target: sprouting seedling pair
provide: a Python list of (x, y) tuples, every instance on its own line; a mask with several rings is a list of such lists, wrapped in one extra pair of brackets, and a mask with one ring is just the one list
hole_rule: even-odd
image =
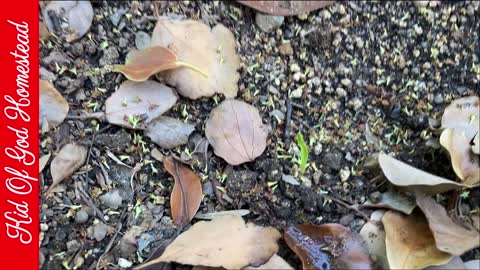
[(129, 80), (136, 81), (145, 81), (151, 76), (160, 72), (174, 69), (182, 67), (187, 67), (199, 73), (208, 79), (208, 75), (193, 65), (181, 61), (177, 61), (177, 55), (171, 50), (167, 48), (159, 46), (155, 46), (140, 51), (138, 50), (133, 50), (128, 53), (124, 65), (115, 65), (113, 69), (114, 72), (118, 72), (124, 74)]

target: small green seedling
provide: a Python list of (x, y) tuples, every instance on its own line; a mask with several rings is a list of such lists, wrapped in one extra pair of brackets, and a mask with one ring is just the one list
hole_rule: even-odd
[(303, 137), (303, 135), (299, 132), (296, 136), (297, 144), (300, 150), (300, 158), (296, 158), (295, 161), (300, 167), (300, 171), (303, 175), (304, 174), (307, 167), (308, 158), (309, 152), (308, 154), (308, 149)]

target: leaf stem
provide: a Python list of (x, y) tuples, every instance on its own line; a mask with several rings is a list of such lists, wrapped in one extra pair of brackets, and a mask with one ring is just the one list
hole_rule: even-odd
[(178, 61), (176, 63), (179, 67), (181, 66), (189, 68), (199, 73), (205, 77), (206, 78), (208, 78), (208, 74), (205, 73), (198, 68), (190, 64), (184, 62)]

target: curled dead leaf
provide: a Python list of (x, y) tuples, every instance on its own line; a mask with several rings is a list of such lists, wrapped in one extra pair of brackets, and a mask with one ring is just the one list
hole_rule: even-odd
[(434, 237), (437, 248), (442, 251), (459, 256), (470, 250), (480, 246), (480, 232), (473, 229), (467, 229), (455, 223), (448, 215), (444, 207), (437, 203), (434, 199), (421, 194), (417, 194), (416, 199), (418, 205), (424, 213)]
[(258, 266), (263, 264), (269, 260), (278, 250), (278, 246), (277, 241), (281, 235), (274, 227), (261, 227), (251, 223), (246, 224), (240, 216), (223, 216), (214, 219), (208, 222), (204, 221), (197, 222), (188, 230), (180, 235), (168, 246), (160, 257), (152, 260), (147, 263), (140, 266), (136, 269), (142, 269), (159, 262), (176, 262), (182, 264), (212, 267), (222, 267), (228, 269), (240, 269), (247, 266)]
[(300, 258), (303, 265), (303, 269), (373, 269), (373, 265), (360, 237), (353, 234), (350, 230), (343, 226), (338, 224), (324, 224), (320, 225), (300, 224), (286, 229), (284, 237), (287, 244)]
[(440, 137), (440, 144), (449, 152), (453, 169), (458, 177), (462, 180), (465, 185), (472, 186), (480, 185), (480, 160), (479, 155), (475, 155), (470, 144), (471, 139), (468, 139), (460, 130), (452, 128), (447, 128), (442, 133)]
[(384, 210), (377, 210), (372, 213), (370, 217), (370, 221), (365, 224), (360, 231), (359, 234), (366, 243), (369, 253), (372, 258), (372, 260), (380, 266), (381, 266), (381, 269), (390, 269), (388, 261), (386, 252), (385, 239), (385, 233), (382, 223), (381, 225), (382, 218), (386, 211)]
[(307, 13), (324, 7), (332, 4), (336, 1), (292, 1), (288, 0), (284, 1), (264, 1), (260, 0), (250, 1), (245, 1), (243, 0), (238, 2), (261, 12), (274, 15), (286, 16), (299, 15)]
[(200, 178), (188, 168), (171, 157), (165, 157), (163, 160), (163, 164), (166, 170), (174, 177), (175, 183), (171, 195), (170, 202), (172, 218), (173, 222), (179, 227), (183, 227), (189, 223), (195, 215), (199, 207), (202, 200), (202, 190)]
[(114, 124), (133, 129), (145, 129), (147, 124), (170, 109), (177, 102), (177, 96), (172, 89), (164, 85), (154, 81), (149, 80), (142, 82), (125, 81), (121, 84), (118, 90), (107, 99), (105, 104), (106, 108), (106, 118), (109, 123)]
[(41, 128), (47, 123), (49, 128), (54, 128), (61, 124), (64, 120), (69, 110), (69, 106), (67, 102), (59, 92), (55, 88), (50, 82), (44, 80), (40, 80), (39, 84), (40, 92), (40, 120), (39, 118)]
[(159, 46), (171, 49), (177, 56), (177, 60), (195, 67), (208, 75), (208, 78), (203, 77), (200, 73), (188, 68), (180, 68), (167, 71), (160, 74), (160, 76), (164, 77), (169, 85), (175, 86), (178, 92), (183, 96), (193, 99), (212, 96), (216, 93), (220, 93), (230, 98), (237, 96), (239, 75), (237, 71), (240, 66), (240, 60), (235, 49), (235, 39), (233, 35), (227, 28), (220, 24), (211, 29), (206, 25), (199, 21), (189, 20), (176, 20), (160, 19), (157, 23), (152, 36), (152, 46)]
[(53, 160), (50, 165), (50, 170), (52, 178), (52, 183), (46, 193), (46, 194), (50, 194), (51, 190), (66, 178), (70, 176), (85, 163), (88, 151), (86, 147), (82, 145), (74, 143), (70, 143), (62, 147), (62, 148), (58, 154)]
[(242, 101), (229, 99), (225, 100), (212, 110), (206, 123), (205, 130), (207, 139), (214, 149), (215, 154), (221, 157), (231, 165), (238, 165), (247, 162), (252, 161), (263, 153), (266, 147), (267, 134), (267, 128), (263, 123), (258, 111), (256, 108)]
[(465, 186), (459, 183), (440, 177), (431, 174), (413, 167), (390, 156), (384, 153), (380, 153), (378, 158), (379, 164), (385, 176), (392, 184), (410, 191), (420, 191), (429, 194), (435, 194), (445, 192), (454, 189), (465, 187)]
[(455, 100), (450, 104), (446, 107), (441, 120), (442, 128), (445, 129), (452, 128), (458, 130), (469, 140), (470, 140), (478, 133), (480, 124), (480, 100), (478, 96), (469, 96), (471, 97), (466, 97)]
[(170, 49), (158, 46), (150, 47), (140, 51), (134, 49), (129, 52), (126, 57), (125, 65), (115, 65), (113, 71), (122, 73), (130, 80), (139, 82), (147, 80), (151, 76), (163, 71), (184, 67), (192, 69), (206, 77), (209, 76), (188, 63), (177, 61), (177, 55)]
[(445, 129), (442, 133), (440, 139), (440, 144), (447, 149), (450, 155), (453, 168), (458, 177), (462, 180), (464, 184), (472, 186), (480, 184), (480, 167), (478, 154), (480, 150), (478, 135), (480, 131), (480, 100), (478, 96), (471, 96), (454, 100), (450, 105), (446, 107), (442, 119), (442, 128)]
[(441, 251), (436, 247), (435, 240), (424, 216), (415, 212), (409, 216), (393, 211), (388, 211), (382, 218), (386, 236), (386, 242), (385, 240), (388, 261), (391, 269), (421, 269), (433, 265), (440, 265), (445, 264), (450, 260), (452, 256), (445, 252)]

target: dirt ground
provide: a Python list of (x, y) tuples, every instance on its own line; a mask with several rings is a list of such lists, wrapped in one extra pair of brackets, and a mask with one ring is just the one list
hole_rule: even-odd
[[(443, 2), (428, 8), (417, 7), (409, 1), (389, 2), (350, 2), (338, 3), (305, 16), (286, 17), (280, 28), (266, 34), (256, 26), (254, 10), (233, 2), (172, 1), (159, 3), (160, 16), (198, 19), (211, 26), (221, 23), (234, 33), (241, 62), (238, 98), (256, 107), (264, 120), (271, 128), (265, 152), (253, 162), (233, 167), (209, 151), (208, 164), (199, 162), (193, 170), (202, 177), (204, 196), (199, 212), (247, 209), (251, 211), (246, 220), (279, 228), (300, 223), (340, 223), (357, 232), (366, 221), (358, 213), (321, 195), (325, 193), (350, 205), (361, 204), (376, 192), (385, 190), (385, 185), (371, 181), (377, 174), (364, 165), (379, 151), (396, 154), (401, 160), (432, 173), (455, 179), (446, 154), (437, 143), (439, 133), (431, 128), (449, 103), (460, 96), (479, 95), (479, 72), (472, 67), (479, 64), (479, 2), (462, 1)], [(165, 155), (174, 154), (180, 157), (195, 148), (193, 136), (189, 144), (166, 152), (138, 132), (94, 120), (71, 117), (55, 130), (41, 135), (41, 155), (57, 152), (67, 142), (79, 142), (89, 146), (88, 164), (60, 185), (52, 197), (41, 196), (41, 269), (94, 269), (98, 262), (109, 269), (119, 269), (119, 259), (123, 258), (136, 265), (143, 261), (164, 241), (177, 232), (170, 218), (169, 196), (173, 186), (173, 179), (151, 153), (156, 148)], [(72, 44), (54, 36), (40, 46), (41, 75), (50, 80), (69, 102), (71, 115), (104, 110), (105, 101), (126, 78), (118, 73), (99, 74), (91, 71), (109, 64), (123, 63), (127, 52), (136, 47), (135, 39), (139, 30), (151, 35), (157, 19), (152, 1), (126, 2), (101, 1), (92, 3), (95, 15), (89, 34)], [(224, 96), (191, 100), (182, 97), (166, 115), (184, 119), (196, 126), (195, 136), (205, 137), (204, 126), (209, 113)], [(294, 137), (300, 131), (309, 145), (309, 167), (300, 185), (292, 185), (282, 180), (282, 175), (296, 175), (298, 170), (291, 157), (298, 151)], [(459, 211), (464, 214), (479, 208), (480, 189), (475, 187), (461, 203)], [(101, 203), (99, 196), (114, 188), (119, 189), (122, 203), (116, 210)], [(116, 164), (108, 155), (108, 151), (130, 166), (149, 160), (135, 175), (133, 189), (130, 180), (132, 171)], [(299, 267), (291, 251), (283, 244), (280, 254)], [(48, 166), (42, 173), (42, 192), (51, 184)], [(464, 258), (480, 258), (480, 250), (467, 253)], [(140, 237), (135, 248), (135, 237)], [(62, 65), (68, 69), (59, 72)]]

